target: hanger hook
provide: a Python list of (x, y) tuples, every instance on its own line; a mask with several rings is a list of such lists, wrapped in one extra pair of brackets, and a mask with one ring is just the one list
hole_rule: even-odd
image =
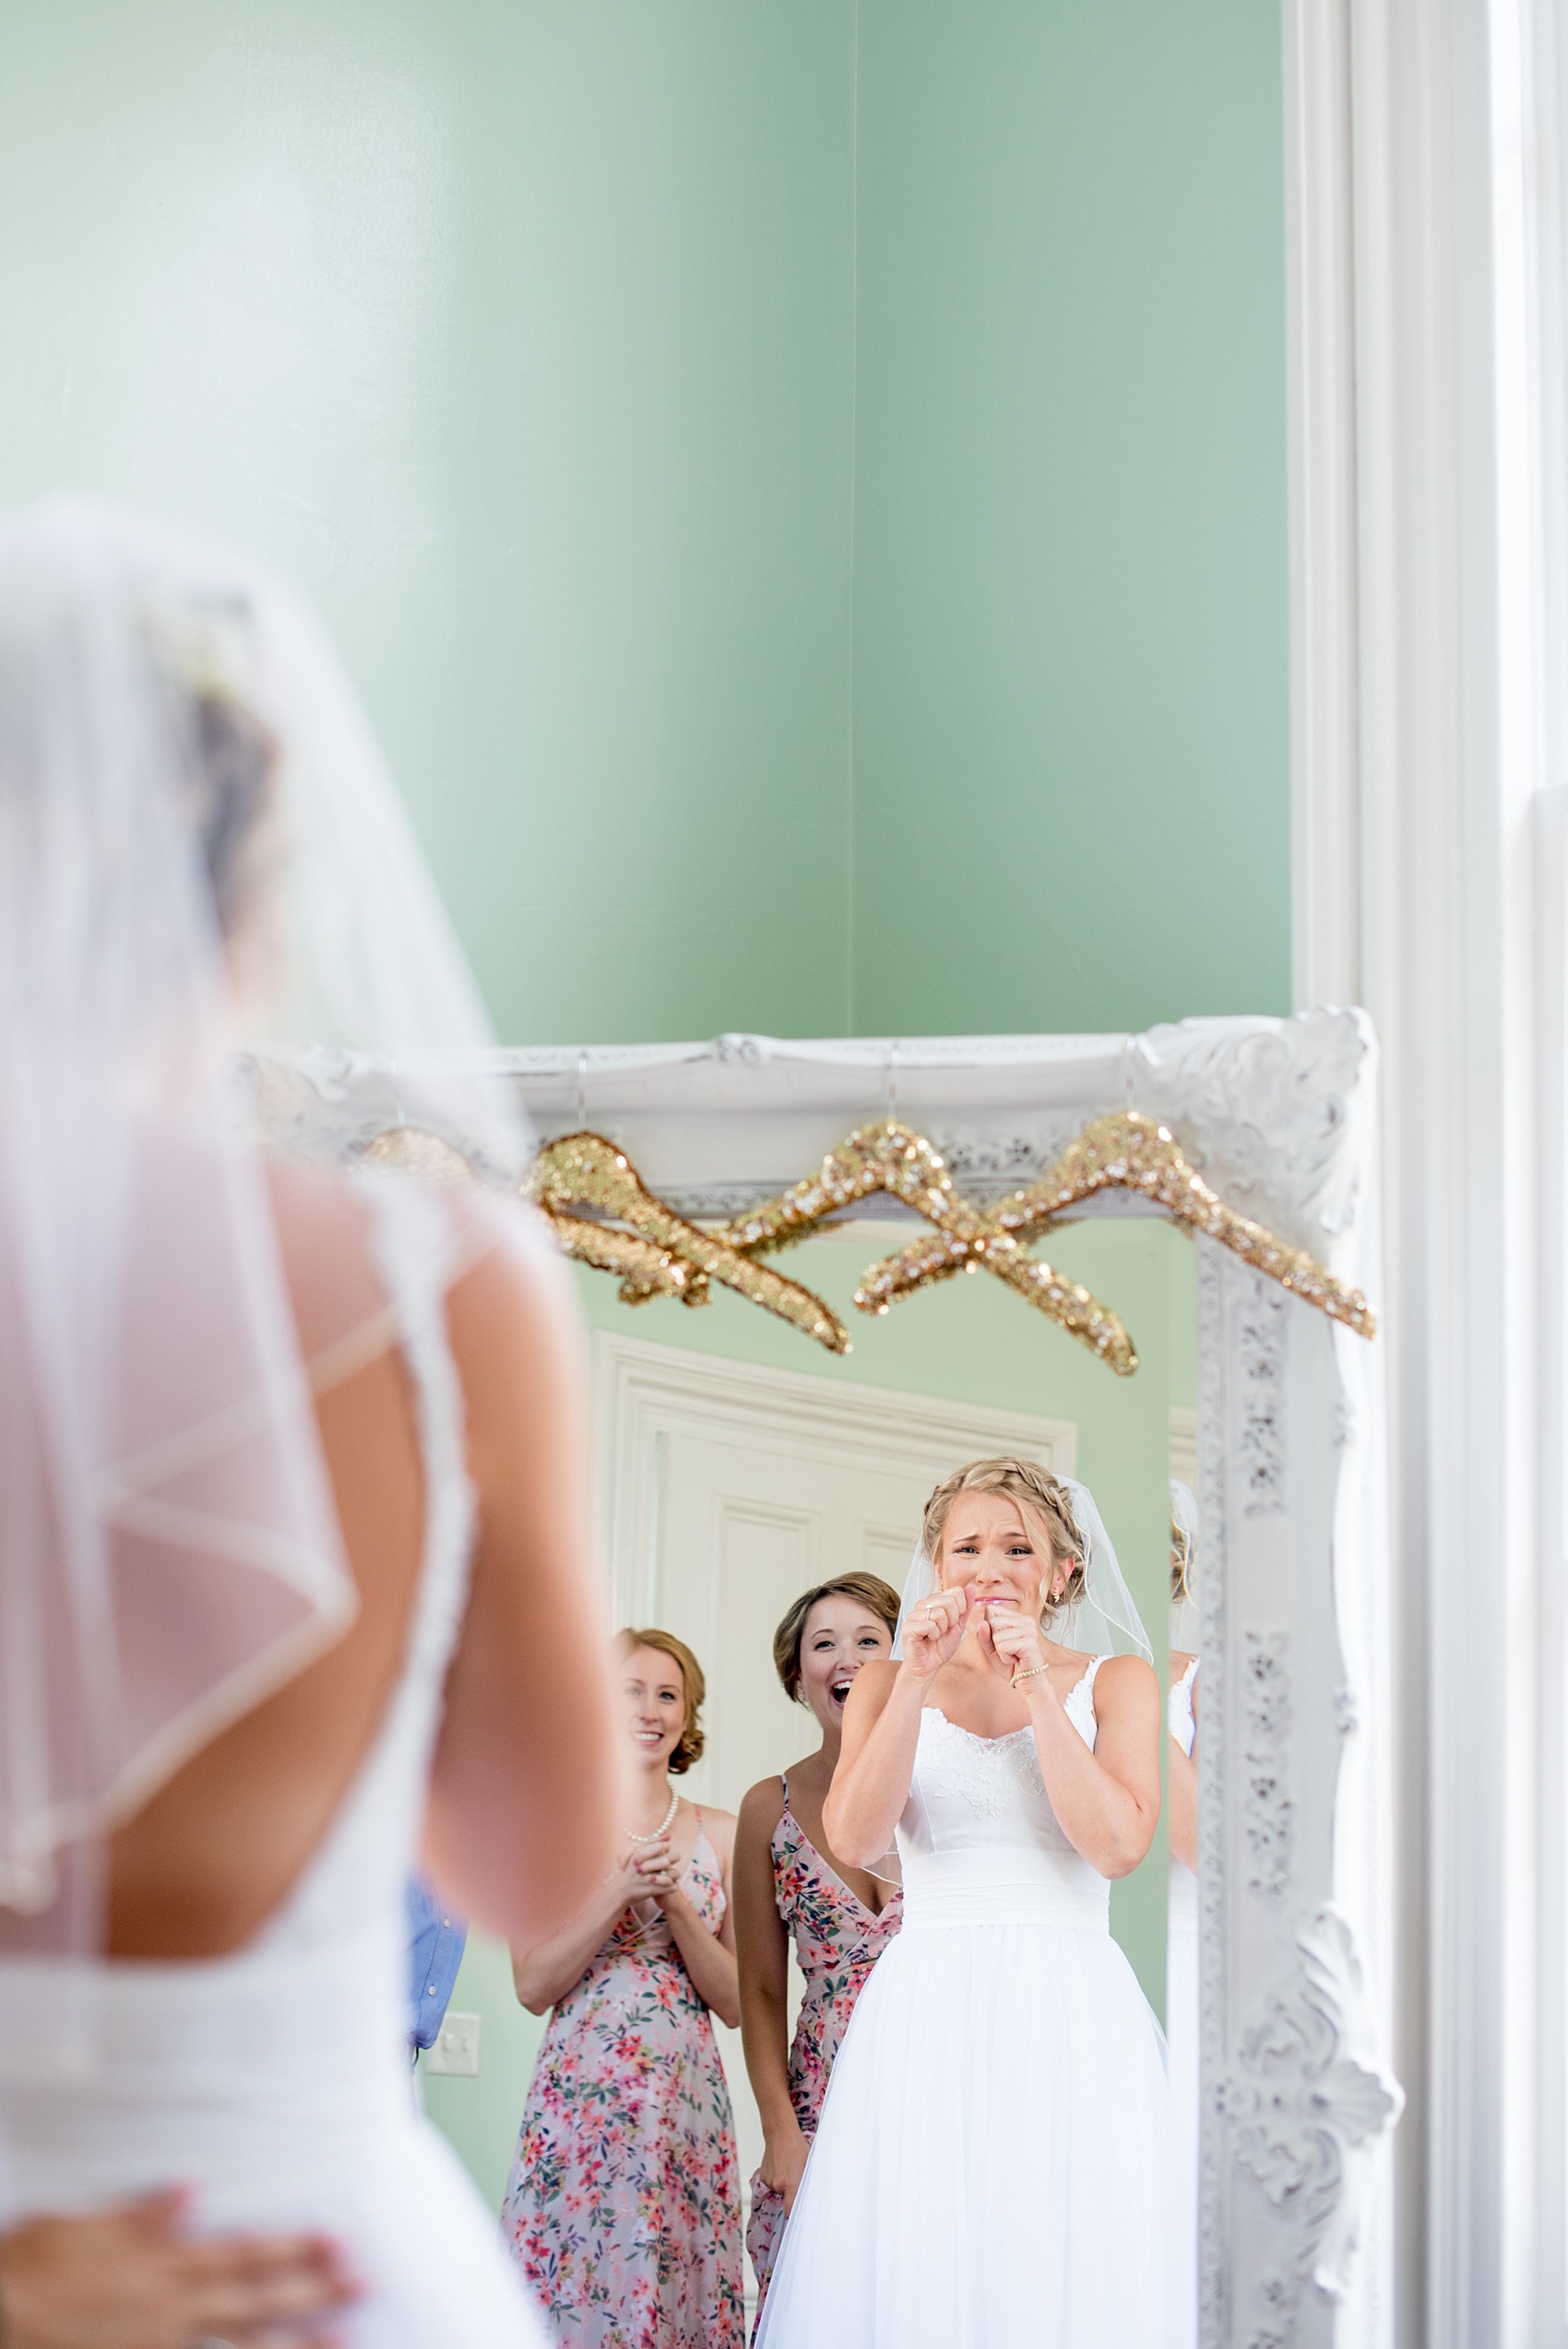
[(1134, 1060), (1135, 1038), (1129, 1032), (1123, 1038), (1123, 1106), (1128, 1112), (1134, 1108)]
[(901, 1039), (893, 1039), (890, 1043), (887, 1061), (886, 1112), (886, 1122), (890, 1126), (896, 1123), (897, 1102), (897, 1084), (901, 1043)]

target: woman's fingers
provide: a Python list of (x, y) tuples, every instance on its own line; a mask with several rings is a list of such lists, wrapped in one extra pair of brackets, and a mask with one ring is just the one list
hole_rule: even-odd
[(117, 2216), (133, 2228), (144, 2231), (151, 2236), (168, 2238), (176, 2236), (189, 2214), (194, 2201), (194, 2195), (189, 2188), (181, 2186), (162, 2188), (128, 2200), (105, 2216)]
[(250, 2342), (255, 2334), (291, 2326), (296, 2338), (300, 2323), (316, 2318), (325, 2321), (360, 2298), (362, 2289), (333, 2246), (312, 2240), (291, 2256), (275, 2245), (250, 2243), (190, 2247), (231, 2254), (231, 2269), (192, 2279), (190, 2313), (194, 2330)]
[(261, 2329), (242, 2328), (234, 2337), (234, 2349), (344, 2349), (348, 2335), (335, 2325), (323, 2329), (313, 2325), (309, 2331), (302, 2331), (298, 2323), (279, 2327), (268, 2323)]
[(49, 2343), (53, 2349), (172, 2349), (197, 2337), (219, 2337), (256, 2349), (267, 2336), (293, 2343), (327, 2340), (335, 2330), (334, 2317), (360, 2295), (360, 2288), (340, 2248), (327, 2237), (297, 2235), (185, 2239), (180, 2230), (190, 2203), (186, 2193), (172, 2190), (95, 2214), (30, 2222), (5, 2236), (6, 2310), (18, 2343)]
[(346, 2253), (329, 2237), (309, 2235), (272, 2236), (223, 2236), (195, 2240), (183, 2248), (182, 2256), (193, 2278), (216, 2278), (222, 2285), (263, 2291), (281, 2280), (286, 2284), (294, 2279), (315, 2277), (328, 2279), (351, 2290), (351, 2273)]

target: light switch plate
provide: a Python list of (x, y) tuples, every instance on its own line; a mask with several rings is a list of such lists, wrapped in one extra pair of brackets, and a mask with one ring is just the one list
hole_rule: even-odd
[(477, 2013), (447, 2012), (437, 2038), (425, 2053), (423, 2068), (428, 2073), (453, 2076), (477, 2077), (479, 2070), (481, 2017)]

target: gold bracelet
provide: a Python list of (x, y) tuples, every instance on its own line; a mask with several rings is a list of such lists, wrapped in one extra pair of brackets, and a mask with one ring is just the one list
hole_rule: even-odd
[(1042, 1665), (1019, 1673), (1016, 1672), (1012, 1678), (1010, 1685), (1016, 1687), (1024, 1680), (1048, 1673), (1051, 1668), (1047, 1665)]

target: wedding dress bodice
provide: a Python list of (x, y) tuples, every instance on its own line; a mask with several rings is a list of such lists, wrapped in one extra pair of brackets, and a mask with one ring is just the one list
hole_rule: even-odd
[[(934, 1706), (922, 1711), (910, 1795), (897, 1832), (904, 1882), (904, 1932), (932, 1926), (1041, 1923), (1109, 1932), (1109, 1885), (1073, 1845), (1055, 1818), (1043, 1782), (1032, 1727), (990, 1739), (961, 1729)], [(1091, 1751), (1095, 1745), (1094, 1681), (1101, 1658), (1096, 1658), (1066, 1700), (1067, 1714)]]

